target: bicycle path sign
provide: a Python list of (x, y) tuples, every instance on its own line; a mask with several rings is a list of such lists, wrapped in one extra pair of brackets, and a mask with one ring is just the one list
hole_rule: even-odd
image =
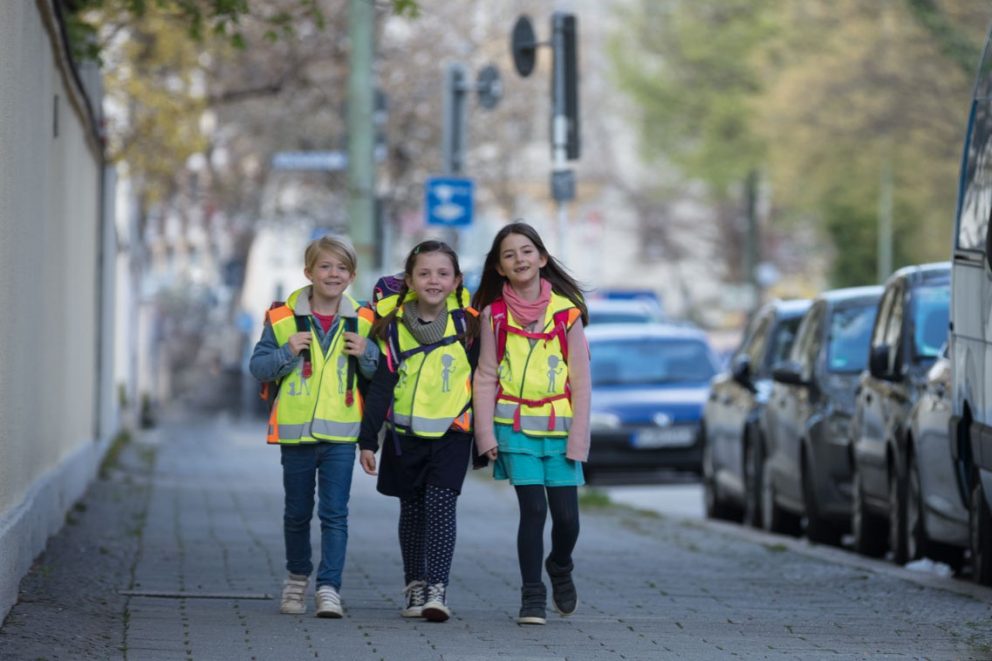
[(427, 225), (438, 225), (450, 227), (466, 227), (472, 224), (474, 205), (474, 180), (470, 178), (456, 177), (432, 177), (425, 182), (425, 217)]

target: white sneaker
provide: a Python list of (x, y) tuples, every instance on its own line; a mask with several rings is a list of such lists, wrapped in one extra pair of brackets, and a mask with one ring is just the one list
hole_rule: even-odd
[(422, 616), (429, 621), (438, 622), (443, 622), (450, 618), (451, 611), (446, 605), (445, 585), (442, 583), (432, 584), (427, 586), (427, 597), (422, 609)]
[(306, 612), (306, 606), (304, 597), (308, 583), (308, 577), (304, 575), (289, 574), (288, 578), (284, 581), (281, 599), (280, 613), (287, 614), (302, 614)]
[(426, 600), (426, 583), (423, 581), (411, 581), (404, 589), (406, 607), (401, 612), (402, 617), (421, 617), (424, 604)]
[(343, 617), (343, 610), (341, 604), (340, 595), (334, 587), (330, 585), (323, 585), (317, 591), (315, 596), (316, 604), (316, 616), (323, 618), (339, 618)]

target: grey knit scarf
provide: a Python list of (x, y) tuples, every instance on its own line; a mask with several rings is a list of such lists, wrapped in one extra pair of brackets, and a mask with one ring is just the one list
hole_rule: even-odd
[(423, 345), (438, 343), (443, 339), (447, 323), (447, 309), (432, 321), (424, 323), (419, 319), (416, 301), (411, 301), (404, 304), (403, 317), (404, 324), (418, 342)]

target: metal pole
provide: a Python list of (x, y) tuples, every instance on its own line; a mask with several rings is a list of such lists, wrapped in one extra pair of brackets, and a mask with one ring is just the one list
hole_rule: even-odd
[(886, 154), (883, 159), (880, 181), (879, 212), (877, 255), (878, 282), (882, 284), (892, 271), (893, 251), (893, 178), (891, 157), (886, 147)]
[[(552, 33), (554, 60), (553, 65), (554, 69), (552, 97), (553, 101), (552, 135), (553, 161), (553, 172), (564, 172), (567, 168), (567, 140), (568, 122), (565, 103), (566, 93), (566, 64), (564, 54), (564, 38), (561, 19), (557, 15), (552, 18)], [(564, 200), (556, 195), (557, 213), (558, 257), (564, 264), (567, 260), (566, 232), (567, 228), (567, 208)]]
[(361, 299), (371, 285), (372, 270), (376, 260), (373, 247), (374, 199), (374, 99), (372, 75), (373, 56), (374, 4), (366, 0), (350, 0), (349, 10), (350, 71), (348, 85), (348, 108), (347, 119), (348, 137), (349, 231), (359, 259), (359, 276), (354, 285)]

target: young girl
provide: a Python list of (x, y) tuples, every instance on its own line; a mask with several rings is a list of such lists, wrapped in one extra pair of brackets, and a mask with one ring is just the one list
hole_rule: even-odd
[(425, 241), (416, 246), (406, 260), (404, 284), (398, 295), (380, 300), (377, 310), (381, 317), (372, 328), (383, 355), (369, 388), (359, 441), (361, 465), (368, 475), (376, 475), (377, 434), (385, 419), (390, 431), (385, 435), (377, 484), (379, 492), (400, 498), (399, 538), (406, 582), (403, 617), (421, 617), (441, 623), (450, 617), (446, 594), (456, 535), (455, 518), (456, 502), (464, 480), (472, 450), (471, 419), (471, 380), (478, 353), (477, 344), (471, 341), (478, 334), (478, 322), (462, 286), (462, 276), (455, 252), (442, 241)]
[(363, 404), (356, 385), (355, 357), (362, 375), (372, 376), (380, 356), (375, 343), (365, 341), (371, 330), (372, 314), (343, 292), (355, 278), (357, 265), (355, 250), (344, 240), (326, 236), (310, 243), (306, 249), (304, 274), (312, 284), (290, 294), (285, 303), (269, 309), (261, 339), (255, 346), (248, 368), (262, 382), (279, 381), (278, 392), (269, 418), (268, 443), (280, 444), (285, 500), (283, 522), (288, 576), (283, 587), (280, 612), (299, 615), (306, 611), (304, 597), (313, 565), (311, 559), (310, 526), (313, 511), (315, 483), (319, 494), (318, 514), (321, 524), (320, 561), (316, 578), (316, 614), (320, 617), (341, 618), (343, 613), (339, 594), (346, 551), (348, 502)]
[(546, 588), (542, 579), (543, 533), (549, 505), (552, 519), (552, 549), (544, 563), (552, 586), (552, 603), (560, 615), (570, 615), (577, 607), (577, 595), (572, 579), (572, 554), (579, 532), (577, 487), (585, 483), (581, 466), (588, 456), (590, 384), (588, 345), (582, 328), (588, 317), (580, 287), (548, 252), (536, 231), (527, 223), (515, 222), (500, 229), (486, 258), (478, 292), (472, 306), (482, 310), (479, 365), (474, 378), (474, 406), (476, 442), (479, 454), (494, 460), (494, 479), (509, 479), (516, 491), (520, 510), (517, 545), (522, 582), (522, 603), (517, 622), (524, 624), (544, 624), (546, 616)]

